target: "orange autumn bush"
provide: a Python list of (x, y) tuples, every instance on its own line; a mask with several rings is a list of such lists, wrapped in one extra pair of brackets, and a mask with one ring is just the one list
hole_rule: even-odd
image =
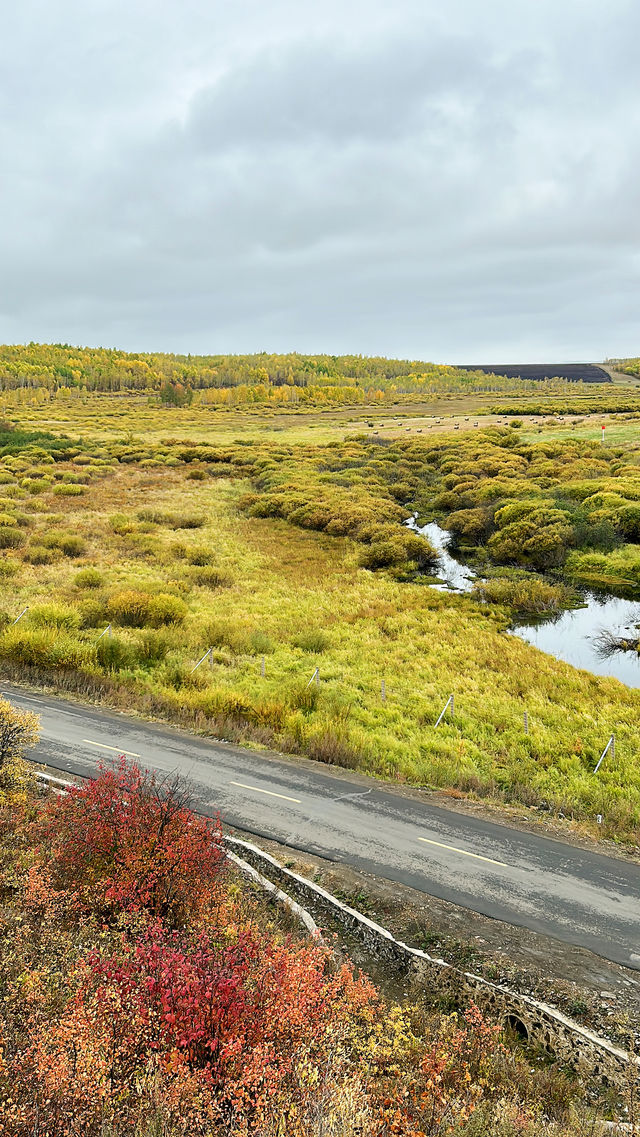
[(225, 1132), (232, 1123), (239, 1132), (266, 1123), (276, 1102), (283, 1116), (290, 1115), (293, 1125), (305, 1104), (305, 1068), (331, 1070), (342, 1065), (349, 1051), (349, 1040), (361, 1021), (366, 1023), (379, 998), (367, 980), (355, 980), (346, 967), (333, 975), (325, 975), (326, 953), (315, 945), (300, 948), (268, 942), (253, 929), (242, 928), (236, 937), (169, 932), (157, 923), (105, 954), (93, 949), (79, 964), (74, 977), (75, 989), (53, 1028), (36, 1030), (29, 1045), (13, 1064), (13, 1083), (29, 1084), (30, 1113), (26, 1124), (60, 1125), (60, 1118), (72, 1118), (85, 1133), (97, 1133), (106, 1110), (112, 1124), (125, 1128), (145, 1110), (145, 1093), (152, 1085), (166, 1117), (180, 1133)]

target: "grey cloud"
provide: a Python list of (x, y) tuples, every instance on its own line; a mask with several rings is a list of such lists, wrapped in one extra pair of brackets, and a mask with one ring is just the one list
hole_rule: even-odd
[(469, 38), (443, 39), (437, 42), (418, 43), (406, 37), (397, 37), (392, 42), (343, 46), (328, 41), (290, 45), (285, 52), (272, 49), (220, 77), (216, 83), (198, 95), (191, 108), (187, 130), (202, 147), (285, 144), (306, 146), (327, 140), (333, 146), (360, 140), (378, 145), (423, 128), (430, 108), (441, 120), (444, 114), (437, 104), (448, 96), (459, 101), (491, 79), (491, 69), (479, 60)]
[(631, 68), (640, 15), (628, 0), (538, 0), (535, 6), (451, 0), (446, 9), (414, 0), (295, 4), (287, 0), (169, 3), (62, 0), (56, 7), (24, 0), (0, 46), (0, 141), (4, 159), (0, 185), (0, 336), (4, 339), (59, 339), (183, 350), (349, 350), (447, 359), (585, 357), (640, 349), (635, 303), (640, 273), (638, 203), (640, 94)]

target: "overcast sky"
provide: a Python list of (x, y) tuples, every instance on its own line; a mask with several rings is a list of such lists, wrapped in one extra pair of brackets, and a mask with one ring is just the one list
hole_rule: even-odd
[(634, 0), (231, 0), (24, 0), (4, 5), (0, 41), (0, 341), (36, 340), (187, 352), (255, 351), (354, 352), (455, 362), (558, 361), (640, 353), (640, 2)]

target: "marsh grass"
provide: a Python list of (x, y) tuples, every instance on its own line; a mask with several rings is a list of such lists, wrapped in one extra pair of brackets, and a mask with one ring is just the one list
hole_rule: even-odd
[[(82, 498), (54, 496), (51, 488), (33, 496), (25, 486), (6, 500), (27, 518), (28, 546), (10, 548), (0, 580), (0, 607), (13, 619), (27, 603), (31, 613), (0, 633), (0, 658), (5, 676), (42, 683), (250, 745), (266, 746), (409, 783), (553, 808), (579, 820), (604, 814), (603, 832), (629, 838), (640, 837), (640, 770), (637, 733), (638, 693), (612, 680), (581, 673), (505, 633), (509, 618), (503, 595), (498, 606), (425, 588), (425, 578), (401, 580), (386, 570), (372, 572), (360, 565), (361, 549), (373, 546), (390, 493), (371, 497), (371, 471), (358, 472), (360, 442), (330, 452), (324, 485), (342, 491), (359, 478), (357, 493), (350, 500), (351, 522), (363, 526), (363, 540), (286, 521), (278, 515), (255, 516), (245, 502), (263, 492), (255, 480), (255, 448), (231, 443), (209, 454), (207, 469), (223, 476), (190, 479), (184, 476), (207, 448), (165, 438), (157, 447), (135, 440), (122, 442), (122, 418), (115, 427), (104, 421), (102, 436), (55, 464), (58, 474), (87, 477)], [(278, 433), (260, 455), (265, 486), (278, 476)], [(616, 759), (592, 774), (608, 736), (616, 732)], [(435, 729), (434, 722), (450, 693), (456, 693), (456, 717)], [(8, 458), (10, 471), (37, 465), (27, 450)], [(214, 648), (214, 665), (192, 669), (208, 648)], [(309, 500), (304, 464), (300, 466), (300, 498)], [(109, 400), (90, 407), (94, 428)], [(522, 710), (529, 713), (530, 734), (522, 733)], [(317, 665), (321, 684), (307, 685)], [(78, 405), (78, 434), (87, 407)], [(297, 521), (318, 520), (320, 515), (306, 512)], [(113, 636), (97, 637), (112, 622)], [(407, 466), (397, 477), (418, 476)]]

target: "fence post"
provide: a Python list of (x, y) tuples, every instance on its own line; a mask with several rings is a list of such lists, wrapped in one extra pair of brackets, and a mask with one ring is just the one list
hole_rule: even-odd
[(612, 733), (598, 761), (594, 770), (594, 774), (597, 773), (608, 751), (611, 750), (611, 754), (614, 759), (615, 755), (615, 738)]
[(202, 657), (196, 664), (190, 673), (193, 674), (204, 661), (208, 658), (212, 667), (213, 665), (212, 652), (212, 648), (209, 648)]
[(27, 605), (18, 616), (12, 623), (11, 626), (14, 626), (25, 614), (29, 609), (29, 606)]
[(381, 696), (382, 702), (386, 702), (386, 687), (385, 680), (383, 677), (381, 680)]
[(103, 631), (97, 638), (99, 641), (105, 634), (109, 639), (111, 636), (111, 624), (108, 624), (106, 628)]
[(453, 718), (454, 702), (454, 696), (450, 695), (447, 700), (444, 707), (439, 716), (435, 724), (435, 727), (438, 727), (450, 705), (451, 708), (451, 713)]
[(320, 668), (316, 667), (309, 681), (306, 686), (306, 688), (310, 687), (315, 680), (316, 685), (319, 685), (319, 669)]

